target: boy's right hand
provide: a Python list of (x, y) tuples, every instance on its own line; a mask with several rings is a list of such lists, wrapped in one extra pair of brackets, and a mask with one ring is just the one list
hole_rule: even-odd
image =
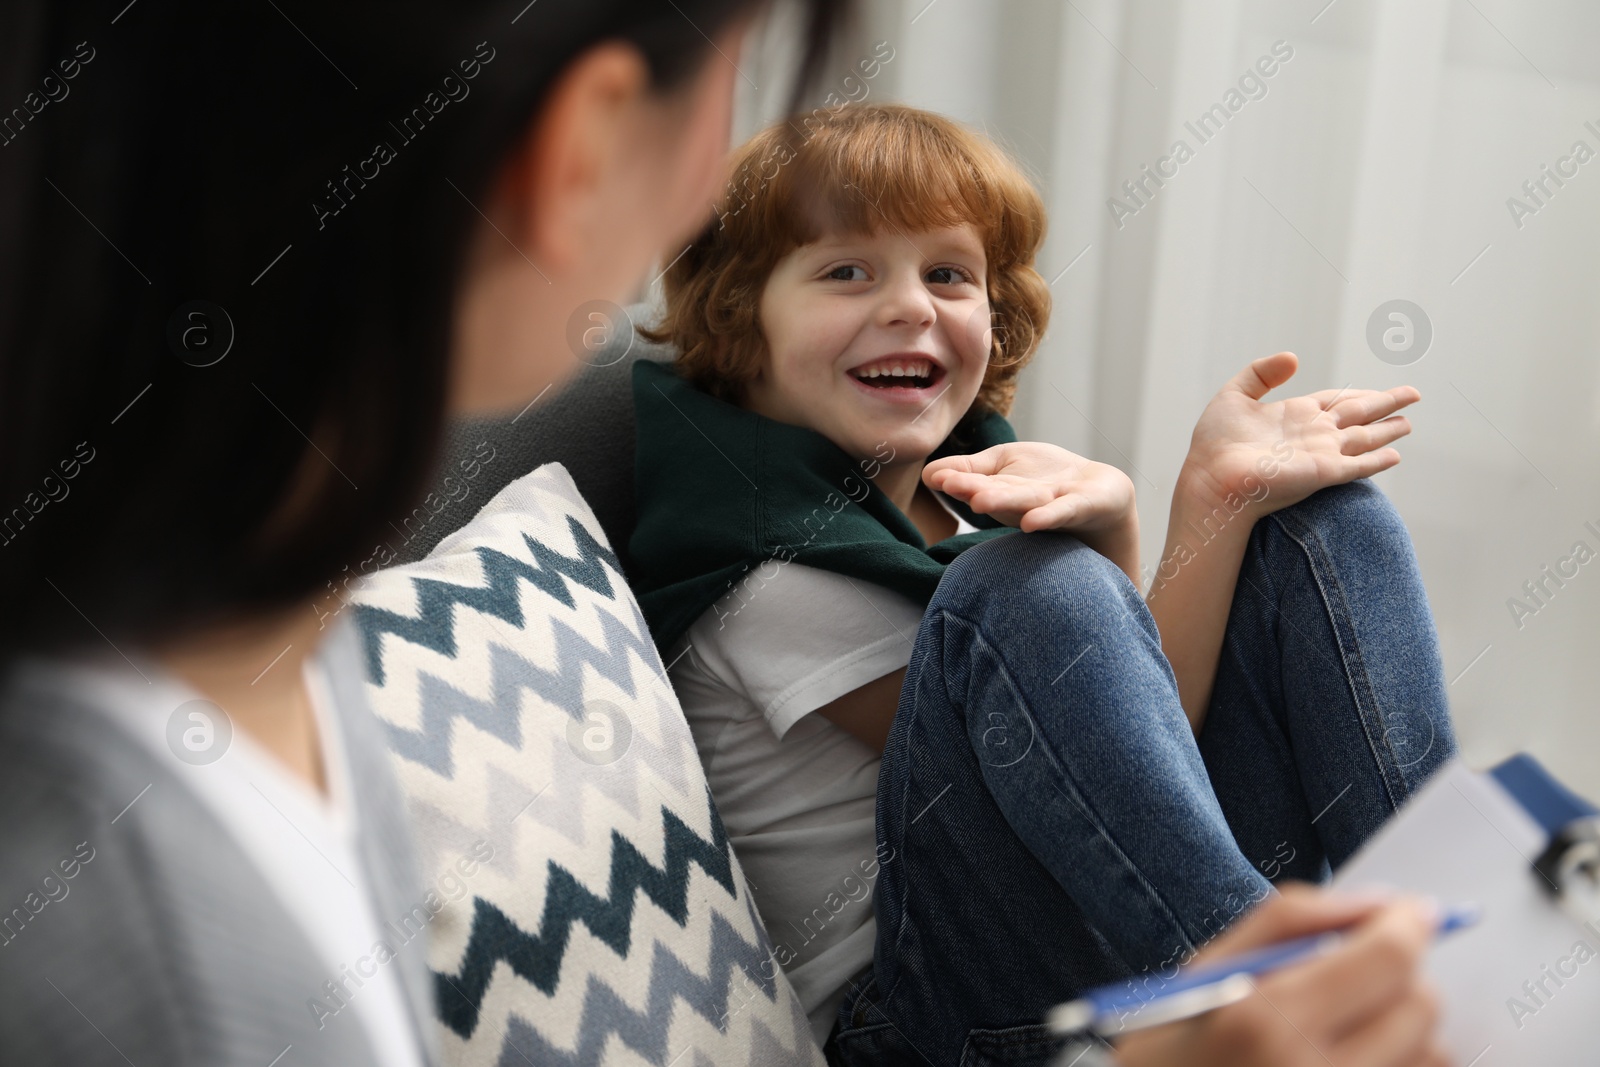
[(1054, 530), (1069, 532), (1122, 568), (1138, 584), (1138, 527), (1134, 485), (1127, 475), (1114, 466), (1089, 460), (1054, 445), (1037, 442), (1010, 442), (969, 455), (944, 457), (925, 466), (922, 477), (928, 487), (964, 502), (970, 509), (1027, 532)]
[(1418, 900), (1373, 901), (1289, 884), (1196, 958), (1207, 961), (1290, 938), (1348, 927), (1348, 940), (1327, 954), (1260, 978), (1251, 997), (1210, 1013), (1129, 1036), (1118, 1045), (1116, 1060), (1125, 1067), (1445, 1067), (1450, 1062), (1435, 1033), (1439, 1010), (1436, 998), (1421, 972), (1421, 962), (1437, 928), (1437, 916)]
[(1136, 506), (1133, 482), (1118, 468), (1086, 459), (1057, 446), (1038, 442), (1010, 442), (972, 454), (946, 457), (925, 465), (922, 478), (929, 487), (961, 500), (974, 510), (1029, 533), (1042, 530), (1107, 531), (1126, 523)]

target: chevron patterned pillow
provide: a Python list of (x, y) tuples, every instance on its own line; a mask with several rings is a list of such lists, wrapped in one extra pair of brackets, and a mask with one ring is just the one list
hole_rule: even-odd
[(797, 999), (777, 964), (714, 806), (685, 721), (640, 612), (597, 521), (564, 468), (550, 463), (511, 483), (422, 561), (373, 574), (352, 600), (367, 655), (369, 699), (385, 730), (411, 813), (421, 870), (432, 890), (423, 905), (391, 927), (404, 941), (428, 931), (445, 1063), (474, 1065), (633, 1064), (821, 1064), (822, 1058)]

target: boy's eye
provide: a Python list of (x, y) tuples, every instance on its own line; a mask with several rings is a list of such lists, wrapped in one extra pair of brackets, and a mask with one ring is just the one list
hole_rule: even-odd
[(927, 273), (926, 280), (932, 284), (949, 285), (970, 281), (972, 279), (960, 268), (944, 266), (934, 268)]
[[(923, 277), (927, 283), (937, 285), (954, 285), (973, 282), (972, 276), (963, 268), (956, 266), (941, 266), (930, 269)], [(867, 269), (859, 265), (842, 265), (831, 269), (823, 275), (823, 280), (843, 282), (869, 281)]]

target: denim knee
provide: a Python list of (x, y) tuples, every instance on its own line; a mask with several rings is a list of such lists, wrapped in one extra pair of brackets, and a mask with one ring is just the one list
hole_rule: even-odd
[(1402, 539), (1409, 545), (1409, 534), (1397, 510), (1386, 494), (1368, 479), (1363, 478), (1347, 483), (1323, 488), (1305, 499), (1270, 516), (1292, 534), (1315, 532), (1327, 538), (1379, 545)]
[(995, 636), (1035, 629), (1046, 616), (1057, 638), (1107, 636), (1132, 616), (1143, 623), (1149, 616), (1136, 586), (1116, 564), (1070, 535), (1053, 531), (1012, 535), (985, 542), (962, 553), (951, 563), (930, 603), (927, 613), (948, 612)]

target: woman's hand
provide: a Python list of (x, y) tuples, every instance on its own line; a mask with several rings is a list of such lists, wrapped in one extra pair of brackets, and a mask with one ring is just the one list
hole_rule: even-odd
[(1207, 509), (1223, 505), (1231, 496), (1235, 505), (1244, 504), (1255, 519), (1300, 501), (1320, 489), (1375, 474), (1400, 462), (1400, 454), (1390, 444), (1412, 431), (1409, 420), (1393, 413), (1420, 400), (1420, 393), (1408, 385), (1385, 390), (1331, 390), (1265, 403), (1261, 397), (1289, 380), (1299, 365), (1294, 353), (1283, 352), (1254, 361), (1227, 384), (1208, 404), (1195, 428), (1179, 484)]
[(1376, 901), (1290, 885), (1196, 957), (1209, 962), (1276, 941), (1349, 927), (1348, 940), (1330, 953), (1261, 977), (1248, 998), (1201, 1016), (1134, 1034), (1119, 1043), (1116, 1060), (1127, 1067), (1403, 1067), (1444, 1067), (1449, 1061), (1435, 1034), (1439, 1011), (1435, 995), (1421, 974), (1421, 962), (1437, 928), (1437, 912), (1421, 900)]
[(967, 504), (972, 509), (1027, 532), (1054, 530), (1071, 532), (1090, 547), (1111, 559), (1138, 583), (1138, 529), (1134, 487), (1127, 475), (1113, 466), (1088, 460), (1054, 445), (1035, 442), (1016, 442), (998, 445), (971, 455), (947, 457), (926, 465), (922, 474), (925, 484)]

